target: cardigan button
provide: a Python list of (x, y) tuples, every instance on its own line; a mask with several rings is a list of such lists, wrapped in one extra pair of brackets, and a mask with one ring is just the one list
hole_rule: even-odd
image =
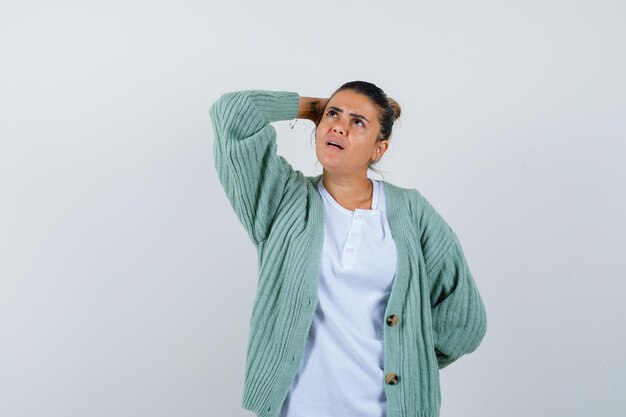
[(396, 326), (399, 320), (399, 318), (397, 315), (393, 314), (389, 316), (388, 316), (386, 320), (387, 324), (390, 326)]
[(396, 374), (392, 372), (391, 372), (386, 375), (386, 382), (391, 385), (394, 385), (399, 383), (399, 376)]

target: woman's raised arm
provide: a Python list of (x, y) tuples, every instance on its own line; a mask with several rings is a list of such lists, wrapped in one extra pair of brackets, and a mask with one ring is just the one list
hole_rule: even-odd
[(253, 242), (257, 245), (267, 238), (289, 177), (296, 174), (290, 164), (281, 156), (277, 154), (276, 131), (270, 122), (293, 119), (299, 114), (300, 97), (297, 93), (284, 91), (247, 90), (227, 93), (221, 96), (210, 108), (215, 140), (213, 148), (215, 165), (219, 179), (236, 214)]

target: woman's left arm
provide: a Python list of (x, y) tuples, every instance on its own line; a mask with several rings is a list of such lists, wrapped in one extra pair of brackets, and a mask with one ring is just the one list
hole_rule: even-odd
[(482, 341), (486, 333), (487, 323), (485, 307), (470, 270), (457, 236), (453, 232), (447, 247), (437, 261), (430, 266), (428, 274), (431, 285), (432, 314), (435, 350), (440, 370), (449, 365), (463, 355), (474, 351)]

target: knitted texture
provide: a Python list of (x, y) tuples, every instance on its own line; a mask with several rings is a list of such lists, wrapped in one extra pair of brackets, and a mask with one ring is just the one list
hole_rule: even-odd
[[(317, 303), (317, 292), (324, 232), (323, 204), (316, 186), (322, 175), (309, 177), (294, 169), (277, 151), (275, 128), (269, 123), (296, 118), (299, 108), (299, 94), (287, 91), (246, 90), (223, 94), (210, 108), (214, 137), (214, 161), (219, 180), (233, 209), (257, 250), (258, 272), (257, 291), (252, 313), (246, 358), (244, 393), (241, 405), (261, 417), (277, 417), (300, 365)], [(381, 319), (384, 326), (384, 375), (392, 372), (398, 375), (399, 383), (389, 385), (384, 379), (388, 417), (438, 417), (441, 403), (439, 370), (476, 349), (484, 338), (487, 326), (486, 311), (456, 234), (441, 216), (419, 191), (385, 182), (388, 221), (397, 249), (397, 267), (385, 314)], [(394, 314), (400, 319), (394, 327), (385, 323), (385, 318)]]

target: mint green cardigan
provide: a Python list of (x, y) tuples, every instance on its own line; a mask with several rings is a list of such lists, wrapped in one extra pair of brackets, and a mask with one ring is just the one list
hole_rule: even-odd
[[(317, 302), (317, 289), (324, 232), (323, 204), (316, 186), (322, 175), (310, 177), (295, 169), (277, 152), (276, 129), (269, 123), (298, 117), (299, 96), (296, 92), (254, 90), (225, 93), (210, 108), (214, 137), (214, 162), (220, 182), (233, 209), (257, 249), (258, 273), (257, 292), (251, 317), (246, 362), (244, 391), (241, 406), (263, 417), (277, 417), (302, 358)], [(384, 374), (396, 373), (400, 380), (392, 385), (383, 380), (387, 399), (387, 417), (438, 417), (441, 403), (439, 370), (478, 347), (486, 332), (486, 312), (456, 234), (426, 199), (416, 189), (404, 188), (385, 182), (388, 221), (397, 249), (397, 267), (384, 318)], [(385, 318), (393, 314), (400, 318), (396, 325), (387, 324)]]

